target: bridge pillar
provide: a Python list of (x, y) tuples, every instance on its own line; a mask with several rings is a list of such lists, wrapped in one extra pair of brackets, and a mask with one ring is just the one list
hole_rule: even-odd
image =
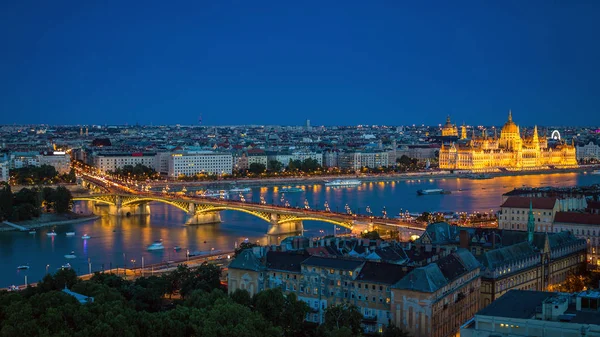
[(146, 215), (150, 214), (150, 207), (148, 203), (142, 203), (140, 204), (123, 206), (117, 205), (109, 205), (108, 210), (109, 215), (121, 216), (142, 215)]
[(221, 217), (219, 211), (214, 211), (212, 212), (206, 212), (198, 213), (194, 212), (188, 213), (187, 219), (186, 221), (186, 225), (196, 225), (222, 223)]
[(280, 222), (280, 216), (276, 213), (271, 214), (271, 219), (267, 233), (268, 236), (282, 236), (301, 235), (303, 232), (303, 221), (292, 221)]

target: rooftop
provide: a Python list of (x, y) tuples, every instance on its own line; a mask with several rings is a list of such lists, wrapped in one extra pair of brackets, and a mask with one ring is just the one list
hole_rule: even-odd
[(526, 197), (509, 196), (506, 200), (500, 207), (515, 208), (529, 208), (531, 203), (533, 209), (553, 209), (558, 199), (557, 198), (549, 197), (534, 198)]

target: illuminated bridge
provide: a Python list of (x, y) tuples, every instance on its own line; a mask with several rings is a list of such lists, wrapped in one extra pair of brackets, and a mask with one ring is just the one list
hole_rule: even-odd
[(380, 227), (390, 228), (406, 233), (421, 234), (425, 228), (419, 224), (404, 222), (398, 219), (391, 219), (364, 215), (340, 213), (328, 211), (307, 209), (240, 201), (176, 194), (141, 192), (116, 183), (87, 176), (83, 176), (81, 182), (84, 186), (94, 190), (96, 194), (74, 195), (73, 200), (88, 201), (107, 205), (109, 214), (122, 216), (148, 214), (150, 213), (149, 203), (154, 202), (166, 203), (183, 211), (187, 214), (187, 224), (205, 224), (221, 222), (220, 211), (236, 211), (246, 213), (262, 219), (269, 224), (268, 235), (276, 235), (303, 232), (303, 221), (319, 221), (354, 230), (370, 230)]

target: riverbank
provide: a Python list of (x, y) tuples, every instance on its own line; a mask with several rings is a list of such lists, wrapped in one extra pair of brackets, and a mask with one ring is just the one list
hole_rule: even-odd
[[(204, 186), (216, 188), (229, 188), (233, 186), (245, 186), (250, 187), (298, 185), (309, 184), (318, 184), (337, 179), (359, 179), (365, 182), (390, 181), (400, 181), (426, 179), (434, 179), (462, 178), (469, 179), (470, 173), (452, 173), (449, 171), (428, 171), (426, 172), (392, 173), (388, 174), (352, 175), (328, 175), (273, 178), (275, 177), (263, 178), (247, 178), (232, 180), (210, 181), (174, 181), (166, 183), (162, 182), (151, 185), (156, 188), (167, 185), (174, 186)], [(509, 176), (521, 176), (545, 174), (553, 174), (576, 173), (591, 172), (599, 166), (591, 166), (589, 167), (583, 167), (567, 169), (540, 170), (522, 171), (507, 171), (486, 173), (490, 178)]]
[[(16, 222), (17, 225), (22, 226), (29, 230), (46, 227), (50, 227), (80, 223), (98, 219), (101, 216), (93, 215), (88, 215), (70, 214), (66, 215), (48, 214), (42, 214), (39, 218), (20, 222)], [(9, 231), (16, 231), (17, 229), (0, 223), (0, 232)]]

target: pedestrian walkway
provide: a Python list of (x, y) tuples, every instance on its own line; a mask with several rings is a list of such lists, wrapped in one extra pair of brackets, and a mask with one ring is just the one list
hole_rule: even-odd
[(18, 225), (15, 224), (7, 221), (5, 221), (2, 223), (12, 227), (22, 231), (27, 231), (28, 229), (22, 226)]

